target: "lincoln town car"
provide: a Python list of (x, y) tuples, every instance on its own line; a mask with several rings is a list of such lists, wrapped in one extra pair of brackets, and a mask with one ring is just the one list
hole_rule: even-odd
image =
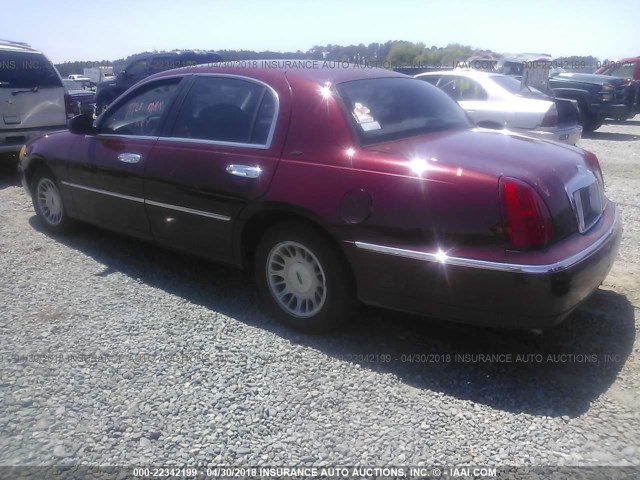
[(596, 155), (579, 148), (499, 130), (477, 128), (454, 100), (430, 83), (390, 71), (340, 63), (316, 62), (312, 65), (254, 61), (193, 66), (159, 73), (140, 82), (115, 100), (97, 120), (86, 114), (71, 118), (68, 129), (29, 141), (20, 154), (19, 172), (41, 224), (56, 235), (78, 220), (221, 263), (255, 270), (258, 291), (272, 315), (291, 327), (307, 332), (326, 331), (351, 318), (359, 303), (461, 322), (518, 329), (545, 328), (560, 322), (597, 289), (608, 273), (618, 250), (622, 228), (615, 205), (605, 197), (603, 176)]

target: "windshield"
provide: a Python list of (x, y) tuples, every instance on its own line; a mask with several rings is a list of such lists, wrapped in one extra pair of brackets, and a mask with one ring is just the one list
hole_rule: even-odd
[(66, 88), (69, 89), (73, 89), (78, 90), (83, 89), (83, 87), (80, 83), (73, 80), (63, 79), (63, 83)]
[(3, 51), (0, 54), (0, 87), (9, 88), (26, 88), (31, 89), (35, 88), (62, 87), (61, 81), (54, 67), (43, 55), (30, 53)]
[(528, 86), (521, 90), (521, 80), (518, 78), (508, 76), (498, 75), (489, 77), (501, 87), (506, 90), (513, 94), (520, 95), (533, 94), (539, 96), (547, 96), (542, 92), (534, 87)]
[(399, 139), (442, 130), (468, 128), (472, 126), (463, 110), (442, 91), (426, 82), (409, 78), (383, 78), (352, 81), (339, 84), (336, 88), (345, 105), (352, 123), (363, 145)]

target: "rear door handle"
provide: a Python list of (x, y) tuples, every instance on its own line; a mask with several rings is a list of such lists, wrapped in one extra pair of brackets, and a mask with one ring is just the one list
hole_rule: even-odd
[(130, 164), (138, 163), (141, 159), (141, 155), (132, 153), (122, 153), (117, 156), (117, 157), (119, 161), (126, 163), (132, 163)]
[(257, 178), (261, 175), (262, 171), (259, 166), (255, 166), (241, 165), (231, 164), (226, 167), (226, 171), (231, 174), (237, 176), (247, 178)]

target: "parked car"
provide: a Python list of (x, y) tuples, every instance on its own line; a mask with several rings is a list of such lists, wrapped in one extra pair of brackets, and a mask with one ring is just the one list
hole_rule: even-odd
[[(590, 132), (598, 130), (606, 118), (619, 119), (625, 119), (629, 117), (633, 109), (625, 80), (609, 76), (581, 73), (572, 73), (553, 68), (553, 57), (542, 54), (520, 54), (518, 55), (504, 55), (492, 62), (487, 62), (494, 72), (514, 76), (520, 80), (526, 75), (537, 81), (532, 84), (527, 77), (524, 82), (532, 85), (555, 98), (573, 100), (577, 101), (579, 110), (579, 123), (583, 127), (583, 131)], [(540, 79), (544, 80), (545, 88), (540, 87)]]
[[(568, 106), (563, 105), (558, 109), (555, 101), (542, 93), (526, 89), (526, 96), (522, 91), (520, 82), (513, 77), (471, 70), (454, 70), (423, 73), (414, 77), (428, 82), (443, 90), (461, 106), (478, 126), (499, 129), (506, 128), (514, 132), (542, 139), (557, 141), (575, 145), (581, 137), (582, 128), (578, 123), (578, 111), (575, 102), (569, 102)], [(530, 98), (531, 94), (536, 94), (538, 98)]]
[(65, 92), (60, 75), (43, 53), (23, 43), (0, 40), (0, 154), (17, 154), (28, 139), (55, 130), (66, 128)]
[(69, 78), (67, 79), (81, 82), (85, 81), (88, 82), (92, 81), (87, 76), (79, 74), (72, 74), (67, 77)]
[(69, 95), (71, 103), (66, 109), (72, 112), (71, 117), (80, 114), (88, 113), (93, 115), (95, 111), (95, 94), (90, 90), (85, 89), (82, 84), (76, 81), (75, 80), (62, 80), (66, 90)]
[(310, 333), (330, 329), (351, 316), (358, 298), (363, 303), (471, 323), (516, 328), (541, 328), (558, 323), (598, 287), (611, 267), (620, 243), (621, 226), (615, 205), (605, 197), (601, 170), (596, 155), (577, 148), (502, 131), (477, 129), (451, 97), (426, 82), (383, 69), (367, 69), (319, 62), (318, 67), (275, 61), (255, 61), (178, 69), (151, 76), (120, 97), (95, 121), (87, 114), (71, 119), (69, 129), (28, 143), (18, 166), (25, 189), (31, 194), (37, 216), (50, 232), (61, 232), (75, 219), (237, 267), (253, 266), (260, 294), (274, 315), (290, 326)]
[(627, 95), (627, 103), (633, 105), (633, 109), (628, 116), (630, 118), (640, 113), (640, 57), (624, 58), (614, 62), (608, 62), (596, 71), (596, 74), (612, 76), (626, 80), (629, 87)]
[(211, 51), (177, 51), (171, 52), (145, 55), (138, 58), (132, 62), (119, 74), (114, 78), (98, 83), (96, 89), (97, 110), (99, 114), (121, 94), (139, 81), (153, 74), (170, 69), (193, 65), (219, 62), (223, 59), (219, 54)]

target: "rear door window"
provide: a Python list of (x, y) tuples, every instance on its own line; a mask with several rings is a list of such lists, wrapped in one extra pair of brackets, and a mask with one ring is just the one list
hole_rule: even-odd
[(44, 55), (39, 54), (20, 52), (0, 51), (0, 88), (23, 88), (27, 89), (42, 88), (62, 87), (61, 80), (53, 65), (47, 59)]
[(189, 92), (181, 108), (171, 133), (172, 137), (236, 143), (250, 145), (268, 146), (269, 139), (277, 111), (277, 101), (272, 92), (263, 85), (243, 79), (222, 77), (199, 77)]

